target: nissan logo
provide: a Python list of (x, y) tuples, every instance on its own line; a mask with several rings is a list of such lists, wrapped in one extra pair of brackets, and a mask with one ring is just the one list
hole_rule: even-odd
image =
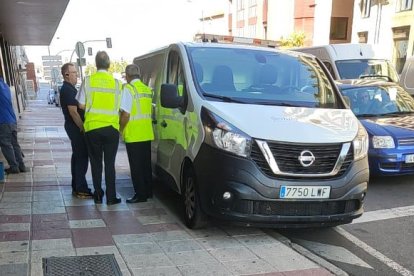
[(316, 158), (315, 157), (312, 152), (308, 150), (305, 150), (301, 152), (299, 157), (298, 158), (298, 159), (300, 163), (303, 167), (307, 167), (311, 166), (314, 162)]

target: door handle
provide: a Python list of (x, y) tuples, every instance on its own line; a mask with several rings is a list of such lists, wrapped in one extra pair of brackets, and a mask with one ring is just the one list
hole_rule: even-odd
[(165, 120), (164, 119), (161, 123), (161, 126), (165, 128), (166, 126), (167, 128), (167, 124)]

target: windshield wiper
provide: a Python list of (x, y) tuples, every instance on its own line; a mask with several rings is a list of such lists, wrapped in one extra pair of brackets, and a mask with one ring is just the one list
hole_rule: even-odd
[(236, 99), (231, 97), (214, 94), (208, 93), (203, 93), (203, 97), (204, 96), (212, 98), (219, 99), (225, 102), (242, 103), (246, 103), (246, 102), (239, 100)]
[(385, 115), (398, 115), (413, 114), (414, 112), (414, 111), (395, 111), (397, 112), (385, 113)]
[(378, 117), (386, 115), (384, 114), (375, 114), (363, 113), (365, 114), (359, 114), (355, 116), (357, 117)]
[(382, 117), (393, 116), (397, 116), (402, 114), (406, 114), (408, 113), (398, 112), (393, 112), (389, 113), (373, 114), (359, 114), (355, 116), (358, 117)]
[(368, 74), (364, 75), (360, 75), (359, 77), (360, 79), (371, 78), (380, 78), (385, 79), (391, 82), (392, 82), (392, 78), (390, 76), (377, 74)]
[(270, 101), (253, 101), (255, 102), (252, 102), (252, 104), (263, 105), (282, 106), (291, 107), (296, 107), (299, 105), (295, 105), (284, 102)]

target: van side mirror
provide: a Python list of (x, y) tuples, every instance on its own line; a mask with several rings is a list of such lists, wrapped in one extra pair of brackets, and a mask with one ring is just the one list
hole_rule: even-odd
[(161, 93), (160, 98), (161, 102), (161, 106), (167, 108), (178, 108), (182, 106), (183, 102), (183, 97), (178, 95), (178, 90), (177, 85), (171, 84), (162, 84), (161, 87)]

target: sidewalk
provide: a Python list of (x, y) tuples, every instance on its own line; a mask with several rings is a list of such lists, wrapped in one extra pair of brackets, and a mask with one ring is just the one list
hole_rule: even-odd
[[(30, 101), (19, 122), (19, 141), (25, 155), (26, 166), (30, 168), (30, 172), (5, 176), (5, 182), (0, 184), (0, 275), (43, 275), (41, 258), (54, 256), (58, 257), (109, 254), (114, 254), (123, 275), (316, 275), (332, 275), (327, 270), (293, 250), (289, 245), (264, 233), (261, 229), (223, 226), (218, 225), (201, 230), (193, 231), (186, 228), (157, 198), (157, 193), (152, 201), (136, 204), (126, 204), (125, 199), (133, 194), (125, 146), (121, 143), (118, 151), (116, 164), (117, 180), (117, 190), (123, 200), (122, 204), (109, 206), (105, 204), (95, 205), (92, 199), (82, 200), (72, 197), (70, 169), (71, 147), (63, 126), (63, 116), (60, 108), (47, 104), (46, 97), (47, 89), (43, 88), (39, 94), (38, 100)], [(87, 176), (88, 182), (92, 187), (90, 171)]]

